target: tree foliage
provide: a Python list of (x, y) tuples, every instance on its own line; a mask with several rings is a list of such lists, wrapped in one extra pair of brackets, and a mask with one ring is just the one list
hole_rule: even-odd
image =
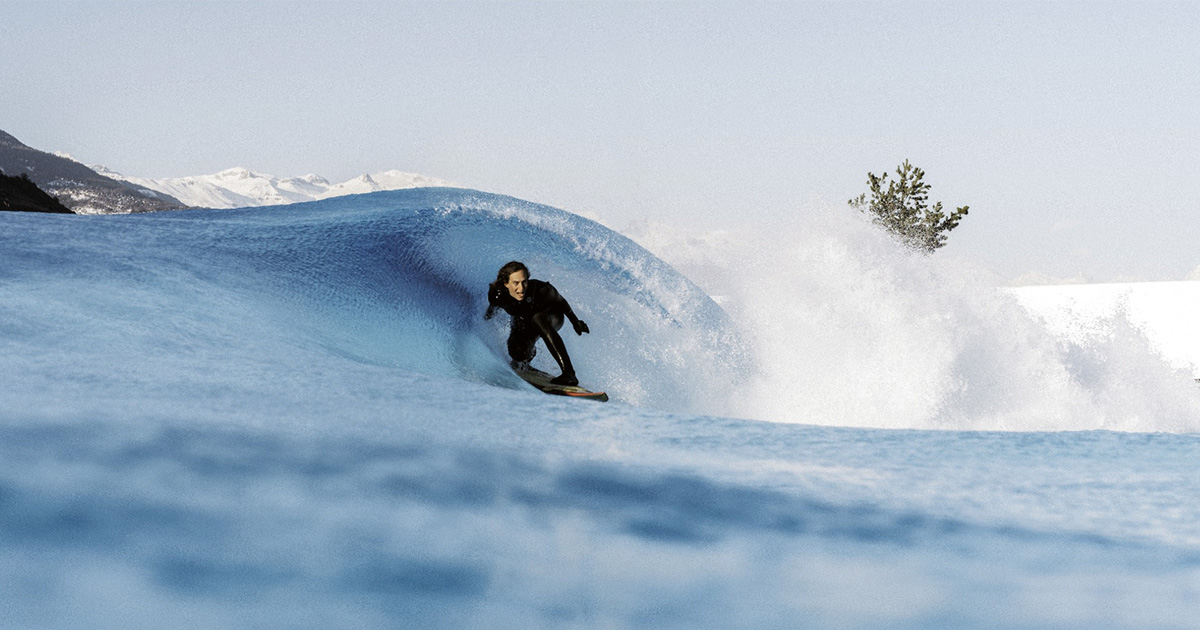
[(948, 233), (958, 226), (963, 217), (968, 214), (968, 206), (961, 206), (948, 215), (944, 212), (940, 201), (930, 208), (928, 201), (930, 185), (923, 181), (924, 171), (905, 160), (896, 170), (897, 179), (889, 181), (887, 172), (880, 176), (868, 172), (868, 183), (870, 187), (870, 199), (865, 193), (849, 201), (849, 205), (861, 211), (871, 213), (873, 222), (891, 233), (906, 246), (925, 253), (930, 253), (945, 245)]
[(59, 213), (72, 213), (72, 211), (63, 206), (59, 201), (39, 188), (29, 177), (27, 173), (23, 173), (19, 176), (9, 176), (0, 171), (0, 211), (54, 212)]

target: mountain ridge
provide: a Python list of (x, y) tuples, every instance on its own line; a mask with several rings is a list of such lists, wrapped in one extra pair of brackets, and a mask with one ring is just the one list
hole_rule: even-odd
[(8, 132), (0, 131), (0, 170), (12, 176), (25, 175), (41, 189), (55, 198), (65, 207), (78, 214), (118, 214), (177, 209), (185, 206), (180, 201), (159, 191), (140, 188), (133, 184), (102, 175), (78, 161), (29, 147)]

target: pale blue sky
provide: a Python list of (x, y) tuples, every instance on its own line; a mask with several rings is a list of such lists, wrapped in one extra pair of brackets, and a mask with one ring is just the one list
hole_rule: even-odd
[(1059, 277), (1181, 279), (1200, 264), (1200, 202), (1190, 191), (1200, 163), (1200, 3), (520, 3), (162, 2), (3, 2), (0, 32), (0, 128), (39, 149), (60, 150), (131, 175), (155, 177), (203, 174), (238, 165), (284, 177), (315, 172), (334, 180), (397, 167), (602, 218), (617, 228), (636, 218), (703, 227), (766, 222), (822, 204), (840, 206), (864, 190), (867, 171), (893, 170), (905, 157), (925, 169), (936, 201), (972, 207), (944, 254), (974, 260), (1009, 279), (1034, 270)]

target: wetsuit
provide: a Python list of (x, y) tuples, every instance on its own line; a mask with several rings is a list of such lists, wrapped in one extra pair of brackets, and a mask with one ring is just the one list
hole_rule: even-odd
[(484, 318), (490, 318), (496, 308), (504, 309), (513, 319), (507, 345), (514, 367), (528, 363), (536, 353), (535, 344), (540, 337), (563, 372), (561, 376), (553, 379), (556, 384), (578, 384), (571, 361), (559, 332), (565, 318), (569, 319), (578, 335), (589, 331), (586, 324), (575, 315), (569, 304), (550, 283), (529, 278), (524, 298), (520, 302), (513, 298), (504, 285), (491, 285), (489, 292), (489, 307)]

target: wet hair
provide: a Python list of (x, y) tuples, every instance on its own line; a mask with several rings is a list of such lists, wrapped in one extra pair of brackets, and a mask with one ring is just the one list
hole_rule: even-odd
[(524, 271), (528, 279), (530, 274), (528, 268), (522, 263), (518, 261), (510, 261), (501, 267), (499, 271), (494, 285), (506, 285), (511, 275), (518, 271)]

